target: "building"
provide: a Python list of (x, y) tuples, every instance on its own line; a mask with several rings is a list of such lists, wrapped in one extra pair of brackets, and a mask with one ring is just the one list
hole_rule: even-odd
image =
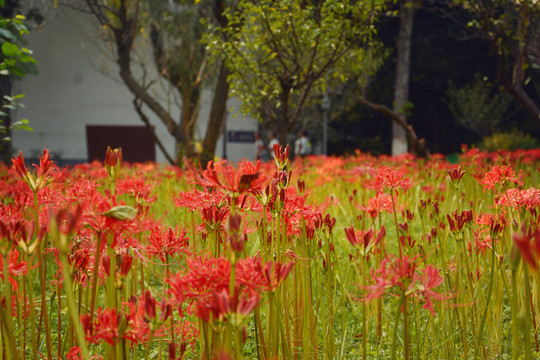
[[(118, 77), (118, 68), (106, 43), (99, 40), (97, 28), (90, 16), (65, 7), (45, 8), (46, 24), (28, 34), (26, 47), (33, 50), (34, 57), (38, 62), (39, 75), (28, 75), (15, 85), (15, 93), (26, 94), (22, 101), (26, 107), (16, 111), (13, 119), (27, 118), (34, 132), (14, 131), (13, 136), (13, 147), (15, 154), (21, 149), (26, 158), (37, 158), (45, 146), (61, 164), (89, 161), (89, 144), (87, 140), (87, 126), (145, 126), (132, 106), (133, 97)], [(254, 156), (252, 137), (258, 122), (235, 113), (239, 107), (239, 102), (229, 98), (226, 126), (228, 135), (225, 144), (223, 134), (217, 145), (216, 156), (239, 162), (243, 157), (252, 160)], [(210, 107), (211, 93), (207, 90), (203, 93), (197, 133), (199, 138), (203, 138)], [(174, 91), (168, 92), (166, 81), (152, 85), (152, 91), (158, 93), (163, 104), (168, 106), (178, 101), (174, 96)], [(157, 119), (151, 119), (166, 149), (174, 155), (174, 139)], [(155, 146), (155, 161), (165, 162), (165, 156)], [(147, 69), (153, 65), (152, 60), (146, 59)], [(121, 132), (119, 136), (126, 136)]]

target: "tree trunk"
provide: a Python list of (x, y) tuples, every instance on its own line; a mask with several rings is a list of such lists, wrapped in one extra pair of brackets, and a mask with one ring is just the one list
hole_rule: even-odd
[[(397, 45), (397, 53), (396, 76), (394, 94), (394, 111), (401, 116), (406, 123), (406, 116), (404, 112), (406, 105), (408, 102), (410, 67), (410, 58), (412, 35), (414, 12), (414, 6), (412, 0), (403, 0), (401, 8), (401, 18), (400, 27)], [(392, 124), (392, 155), (399, 155), (408, 152), (407, 139), (407, 134), (405, 130), (394, 121)]]
[[(12, 152), (12, 143), (11, 118), (10, 109), (6, 108), (1, 110), (7, 115), (0, 116), (0, 126), (5, 127), (5, 133), (0, 133), (0, 161), (4, 162), (4, 164), (9, 165), (11, 164)], [(12, 79), (6, 76), (0, 76), (0, 102), (3, 106), (4, 102), (4, 96), (11, 96), (12, 86)]]
[(285, 147), (287, 144), (287, 140), (289, 128), (289, 119), (288, 115), (289, 109), (288, 104), (290, 98), (291, 88), (283, 82), (281, 87), (281, 91), (280, 98), (281, 106), (278, 113), (277, 126), (276, 133), (279, 144)]
[(229, 89), (229, 84), (227, 80), (228, 72), (222, 60), (220, 67), (217, 81), (209, 117), (208, 125), (206, 131), (205, 138), (203, 144), (203, 151), (200, 157), (201, 166), (206, 167), (209, 161), (214, 159), (217, 141), (222, 132), (223, 126), (226, 116), (226, 107)]
[[(7, 108), (2, 108), (2, 111), (7, 114), (4, 116), (0, 116), (0, 126), (5, 127), (5, 134), (0, 133), (0, 161), (5, 163), (7, 166), (11, 165), (12, 153), (12, 143), (11, 134), (12, 136), (11, 126), (12, 122), (10, 110)], [(12, 96), (12, 85), (13, 81), (11, 77), (3, 75), (4, 76), (0, 76), (0, 104), (4, 105), (4, 96)], [(19, 5), (19, 1), (13, 0), (7, 0), (4, 5), (0, 10), (0, 14), (2, 18), (10, 18), (14, 16), (15, 10)]]

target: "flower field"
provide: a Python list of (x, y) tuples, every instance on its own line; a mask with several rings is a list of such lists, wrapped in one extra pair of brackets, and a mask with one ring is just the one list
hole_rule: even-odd
[(108, 150), (103, 164), (93, 163), (58, 169), (45, 149), (39, 163), (28, 169), (21, 153), (10, 168), (0, 166), (0, 359), (479, 359), (537, 359), (540, 355), (539, 325), (540, 317), (540, 151), (486, 153), (464, 149), (458, 164), (450, 164), (437, 154), (429, 160), (415, 160), (412, 156), (376, 157), (359, 153), (348, 158), (318, 157), (288, 161), (288, 149), (276, 148), (275, 163), (213, 163), (204, 169), (187, 162), (185, 170), (156, 164), (123, 164), (121, 150)]

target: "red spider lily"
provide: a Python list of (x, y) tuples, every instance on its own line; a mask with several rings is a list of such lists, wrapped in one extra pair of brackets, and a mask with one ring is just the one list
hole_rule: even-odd
[(403, 295), (418, 299), (425, 302), (423, 308), (428, 309), (435, 316), (432, 300), (442, 301), (450, 297), (434, 292), (432, 289), (442, 284), (443, 280), (437, 269), (431, 265), (427, 265), (423, 268), (419, 268), (419, 255), (410, 258), (406, 255), (400, 259), (394, 256), (387, 257), (382, 261), (379, 269), (373, 270), (371, 273), (374, 284), (364, 287), (370, 291), (363, 300), (368, 301), (381, 297), (388, 290), (394, 289), (398, 290), (389, 294), (396, 296)]
[(156, 200), (156, 196), (151, 196), (152, 189), (151, 185), (146, 183), (144, 178), (137, 178), (127, 177), (116, 183), (116, 195), (128, 194), (134, 198), (138, 203), (144, 202), (145, 203), (151, 203)]
[(214, 189), (205, 188), (205, 191), (194, 190), (187, 192), (180, 192), (177, 197), (173, 201), (177, 207), (184, 207), (189, 209), (189, 211), (197, 211), (202, 215), (203, 210), (211, 207), (220, 208), (228, 204), (228, 196), (222, 192)]
[[(123, 307), (124, 311), (116, 309), (105, 309), (99, 308), (93, 322), (90, 314), (84, 314), (80, 316), (87, 341), (95, 344), (104, 341), (111, 345), (115, 345), (121, 339), (127, 340), (134, 344), (147, 342), (150, 338), (151, 330), (149, 325), (144, 318), (144, 310), (136, 298), (134, 301), (124, 302)], [(159, 336), (160, 332), (154, 332), (153, 336)]]
[(459, 186), (459, 183), (461, 179), (465, 173), (465, 171), (461, 169), (461, 166), (458, 166), (454, 168), (448, 170), (448, 173), (452, 182), (456, 188)]
[(532, 210), (540, 207), (540, 189), (532, 188), (525, 190), (521, 190), (513, 188), (507, 190), (505, 196), (498, 196), (495, 201), (496, 205), (511, 206), (517, 209), (523, 209)]
[(451, 214), (447, 214), (447, 218), (450, 228), (451, 232), (458, 232), (462, 231), (464, 226), (469, 223), (473, 221), (473, 217), (472, 210), (465, 210), (458, 214), (457, 210), (455, 210), (452, 214), (452, 216), (449, 215)]
[(293, 261), (287, 264), (283, 264), (276, 262), (267, 262), (263, 268), (263, 275), (266, 287), (271, 291), (274, 291), (279, 285), (283, 281), (284, 281), (291, 271), (294, 265)]
[(23, 154), (20, 151), (19, 155), (12, 159), (13, 166), (17, 173), (28, 185), (33, 192), (37, 192), (48, 184), (52, 180), (51, 176), (56, 167), (50, 159), (50, 155), (48, 150), (44, 148), (43, 154), (40, 158), (40, 165), (33, 164), (36, 168), (36, 173), (34, 176), (26, 167)]
[(486, 191), (486, 189), (494, 189), (495, 185), (499, 184), (503, 185), (508, 182), (515, 183), (522, 186), (521, 176), (522, 178), (522, 174), (521, 170), (517, 176), (510, 166), (502, 165), (504, 166), (495, 165), (491, 167), (491, 171), (485, 173), (483, 178), (479, 182), (484, 186), (483, 190)]
[(400, 259), (392, 255), (389, 256), (383, 259), (379, 269), (374, 270), (372, 269), (371, 274), (374, 284), (365, 287), (370, 291), (363, 300), (369, 301), (383, 295), (386, 290), (396, 286), (400, 287), (403, 292), (408, 288), (412, 281), (418, 265), (418, 255), (410, 259), (406, 254)]
[(360, 206), (359, 208), (364, 211), (368, 212), (371, 218), (375, 219), (381, 212), (385, 211), (392, 214), (393, 209), (390, 195), (385, 193), (381, 193), (367, 200), (369, 201), (367, 206)]
[(196, 308), (196, 313), (199, 318), (208, 323), (215, 320), (220, 321), (228, 321), (235, 326), (241, 326), (245, 319), (253, 310), (258, 305), (260, 297), (258, 293), (253, 292), (244, 297), (236, 290), (234, 296), (230, 296), (227, 289), (223, 289), (220, 291), (214, 291), (211, 298), (206, 298), (206, 301), (198, 302)]
[(405, 171), (403, 169), (395, 170), (385, 166), (382, 166), (374, 178), (364, 183), (364, 186), (369, 189), (375, 190), (377, 193), (381, 193), (385, 191), (396, 191), (397, 194), (398, 189), (402, 189), (405, 191), (410, 188), (413, 184), (412, 180), (406, 177)]
[(540, 227), (537, 226), (533, 229), (527, 229), (523, 228), (521, 233), (514, 234), (513, 237), (514, 243), (519, 251), (524, 261), (532, 268), (536, 271), (538, 268), (538, 259), (540, 256)]
[(408, 294), (424, 302), (423, 308), (428, 309), (433, 316), (435, 316), (432, 300), (442, 301), (451, 298), (449, 296), (434, 292), (432, 289), (437, 287), (443, 283), (443, 278), (440, 274), (437, 268), (431, 265), (426, 265), (425, 268), (420, 270), (422, 274), (415, 274), (414, 280), (416, 283), (409, 289)]
[(287, 165), (289, 152), (289, 147), (287, 144), (285, 148), (277, 143), (275, 143), (273, 147), (274, 154), (274, 158), (278, 169), (282, 169)]
[(118, 178), (122, 165), (123, 157), (121, 148), (112, 149), (108, 147), (106, 152), (105, 159), (105, 166), (110, 179), (114, 181)]
[(189, 246), (189, 238), (185, 235), (188, 233), (177, 225), (174, 230), (171, 228), (162, 228), (155, 226), (151, 229), (151, 233), (148, 237), (148, 245), (145, 247), (150, 257), (158, 256), (162, 262), (166, 262), (166, 256), (171, 257), (177, 254), (183, 254), (190, 255)]
[(374, 230), (370, 229), (367, 231), (355, 231), (353, 227), (348, 228), (344, 228), (347, 239), (352, 245), (356, 247), (363, 244), (363, 249), (362, 254), (367, 255), (371, 249), (379, 243), (383, 238), (386, 234), (386, 230), (384, 224), (373, 242), (372, 241), (374, 234)]
[[(19, 256), (19, 251), (13, 247), (9, 253), (6, 258), (7, 262), (8, 274), (8, 281), (11, 283), (14, 290), (17, 290), (18, 287), (14, 277), (21, 276), (25, 276), (28, 270), (27, 263), (26, 261), (20, 261)], [(4, 263), (4, 257), (0, 255), (0, 269), (3, 269)], [(0, 273), (0, 277), (5, 281), (4, 275), (5, 275), (3, 270)]]
[(195, 178), (195, 182), (200, 185), (207, 188), (214, 188), (230, 194), (236, 197), (239, 195), (247, 192), (255, 194), (261, 194), (267, 179), (262, 170), (262, 165), (259, 160), (256, 164), (246, 161), (241, 161), (236, 169), (229, 163), (222, 161), (216, 163), (212, 161), (208, 163), (206, 171), (201, 169), (197, 171), (192, 163), (187, 163)]
[[(487, 250), (491, 250), (492, 248), (492, 244), (493, 240), (491, 236), (492, 235), (486, 234), (487, 230), (483, 229), (479, 229), (475, 231), (474, 232), (474, 244), (476, 253), (484, 255)], [(470, 243), (469, 246), (469, 251), (472, 251), (472, 247)]]
[(247, 241), (247, 237), (246, 233), (241, 234), (241, 229), (240, 229), (242, 217), (238, 214), (235, 214), (229, 217), (229, 243), (232, 250), (237, 254), (242, 252), (244, 248), (244, 245)]
[(185, 300), (204, 298), (216, 291), (220, 291), (223, 289), (228, 289), (230, 276), (231, 266), (229, 262), (224, 258), (198, 257), (190, 257), (186, 259), (187, 268), (185, 272), (176, 274), (166, 281), (171, 285), (168, 292), (171, 297), (172, 304), (181, 305)]
[[(80, 348), (76, 346), (71, 348), (66, 355), (66, 359), (69, 360), (83, 360), (84, 358), (82, 355), (81, 350)], [(94, 355), (88, 360), (100, 360), (104, 358), (100, 355)]]

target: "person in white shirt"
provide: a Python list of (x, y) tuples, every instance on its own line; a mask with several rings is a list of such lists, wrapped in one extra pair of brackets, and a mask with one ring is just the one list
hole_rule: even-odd
[(276, 134), (273, 130), (271, 133), (270, 131), (270, 140), (268, 146), (269, 153), (273, 156), (271, 157), (275, 157), (274, 150), (274, 144), (279, 144), (279, 142), (277, 138), (276, 139)]
[(311, 153), (311, 145), (309, 139), (305, 130), (299, 132), (299, 136), (295, 143), (295, 156), (301, 157), (305, 157)]
[(263, 141), (258, 132), (255, 132), (255, 140), (254, 144), (255, 148), (255, 160), (261, 160), (266, 161), (268, 157), (268, 153), (265, 149)]

